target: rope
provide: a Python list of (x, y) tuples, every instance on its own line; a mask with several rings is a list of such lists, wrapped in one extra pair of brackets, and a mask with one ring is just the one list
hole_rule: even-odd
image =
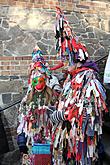
[(1, 112), (9, 108), (14, 106), (15, 105), (20, 103), (22, 101), (20, 100), (17, 101), (11, 104), (6, 107), (2, 108), (0, 106), (0, 112)]
[(97, 64), (99, 62), (109, 56), (107, 55), (104, 56), (95, 61)]

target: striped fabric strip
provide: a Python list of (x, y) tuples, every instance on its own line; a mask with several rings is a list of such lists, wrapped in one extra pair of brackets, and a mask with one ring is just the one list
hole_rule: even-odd
[(53, 123), (57, 123), (65, 120), (64, 116), (64, 112), (62, 111), (54, 111), (50, 116), (50, 118)]

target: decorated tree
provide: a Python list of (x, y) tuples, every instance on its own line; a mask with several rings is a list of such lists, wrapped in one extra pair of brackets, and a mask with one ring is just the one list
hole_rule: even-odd
[[(27, 164), (31, 165), (31, 158), (33, 153), (38, 154), (35, 144), (46, 144), (51, 142), (51, 125), (49, 117), (48, 119), (48, 114), (46, 109), (44, 107), (54, 105), (58, 98), (58, 94), (56, 98), (55, 95), (55, 90), (60, 91), (61, 89), (60, 85), (57, 78), (53, 75), (52, 75), (50, 70), (54, 70), (54, 68), (50, 69), (48, 65), (45, 61), (43, 57), (42, 51), (36, 46), (33, 51), (32, 54), (32, 62), (29, 67), (28, 89), (24, 98), (22, 99), (19, 110), (18, 121), (18, 126), (17, 130), (18, 136), (18, 143), (20, 150), (20, 151), (23, 155), (23, 163), (27, 165)], [(42, 153), (44, 152), (43, 150)]]
[(50, 114), (50, 118), (53, 123), (53, 134), (52, 138), (53, 142), (53, 164), (57, 165), (61, 165), (61, 164), (65, 165), (70, 164), (72, 165), (77, 164), (86, 165), (90, 165), (97, 162), (101, 163), (104, 151), (103, 149), (102, 138), (103, 113), (108, 111), (106, 106), (105, 99), (106, 99), (105, 90), (98, 78), (98, 69), (95, 63), (89, 60), (89, 55), (88, 55), (86, 46), (79, 41), (77, 37), (73, 32), (61, 9), (57, 7), (56, 14), (56, 23), (55, 27), (56, 41), (56, 46), (57, 54), (60, 58), (62, 62), (62, 66), (65, 65), (65, 61), (68, 61), (68, 75), (63, 87), (62, 93), (61, 93), (58, 106), (54, 112)]

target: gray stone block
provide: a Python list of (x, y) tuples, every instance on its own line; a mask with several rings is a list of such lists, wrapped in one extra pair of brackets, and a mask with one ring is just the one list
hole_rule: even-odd
[(21, 29), (20, 30), (19, 26), (14, 26), (12, 27), (11, 27), (8, 33), (10, 35), (14, 38), (16, 38), (18, 36), (24, 36), (25, 38), (25, 35)]
[(3, 55), (8, 56), (12, 56), (12, 52), (9, 50), (5, 49), (3, 53)]
[(86, 28), (86, 31), (89, 32), (93, 32), (93, 27), (90, 26)]
[[(13, 142), (14, 141), (9, 141), (8, 144), (9, 146), (9, 150), (12, 151), (15, 149)], [(9, 140), (9, 139), (8, 138), (8, 140)]]
[(2, 25), (2, 27), (7, 28), (9, 28), (9, 23), (5, 20), (3, 20)]
[(85, 20), (81, 20), (81, 24), (83, 28), (87, 28), (89, 25), (89, 24), (86, 19)]
[(3, 43), (4, 42), (0, 41), (0, 56), (3, 56)]
[(1, 112), (0, 114), (0, 155), (9, 151), (8, 143), (5, 130), (4, 127), (1, 116)]
[(0, 25), (2, 21), (2, 18), (0, 18)]
[(47, 35), (48, 39), (50, 39), (54, 41), (55, 35), (56, 34), (52, 31), (48, 31)]
[(36, 42), (36, 41), (34, 37), (30, 34), (26, 34), (21, 31), (20, 30), (15, 28), (15, 32), (17, 33), (18, 31), (18, 33), (19, 34), (15, 34), (15, 36), (13, 36), (14, 34), (14, 32), (9, 32), (9, 33), (13, 38), (14, 37), (13, 40), (10, 40), (10, 41), (6, 43), (6, 49), (4, 49), (8, 51), (6, 53), (8, 54), (21, 56), (19, 55), (23, 56), (21, 55), (30, 55), (32, 53), (34, 46), (35, 48)]
[(45, 44), (41, 42), (37, 42), (37, 43), (39, 47), (42, 51), (44, 55), (47, 55), (48, 53), (48, 48), (46, 44), (45, 46)]
[(81, 38), (88, 38), (88, 35), (86, 34), (81, 34)]
[(94, 33), (90, 32), (88, 34), (89, 39), (90, 38), (94, 38)]
[(94, 48), (91, 46), (89, 46), (87, 47), (88, 53), (89, 54), (93, 55), (94, 51)]
[(105, 54), (105, 49), (102, 47), (101, 47), (97, 50), (96, 51), (94, 55), (95, 56), (103, 57), (106, 53)]
[(70, 15), (66, 16), (67, 20), (71, 23), (69, 24), (76, 24), (80, 22), (80, 19), (74, 14), (72, 15)]
[(12, 99), (14, 102), (22, 99), (23, 95), (22, 97), (22, 94), (16, 93), (12, 93)]
[(48, 39), (48, 37), (47, 32), (45, 32), (43, 37), (46, 39)]
[(0, 76), (0, 80), (9, 80), (11, 78), (8, 76)]
[(20, 160), (21, 162), (20, 157), (20, 153), (18, 149), (14, 150), (12, 152), (8, 152), (5, 154), (0, 156), (0, 157), (1, 163), (0, 161), (1, 165), (21, 165)]
[(106, 47), (106, 50), (107, 48), (110, 49), (110, 40), (105, 40), (107, 41), (99, 41), (102, 46)]
[(55, 47), (52, 47), (50, 50), (50, 54), (52, 55), (56, 55), (56, 52)]
[(0, 107), (3, 106), (2, 94), (0, 94)]
[[(94, 28), (94, 31), (95, 37), (99, 39), (100, 40), (106, 40), (110, 39), (110, 33), (107, 34), (106, 32), (97, 28)], [(109, 42), (110, 44), (110, 41)]]
[(9, 93), (16, 92), (14, 93), (21, 92), (22, 92), (23, 81), (21, 80), (15, 80), (7, 81), (9, 80), (6, 81), (5, 79), (4, 81), (0, 81), (0, 93)]
[(19, 79), (19, 76), (10, 76), (11, 81), (12, 80)]
[(72, 15), (77, 15), (75, 16), (79, 18), (77, 19), (84, 19), (84, 15), (83, 15), (80, 13), (72, 13)]
[(47, 45), (47, 46), (51, 46), (49, 45), (53, 46), (54, 44), (54, 40), (52, 39), (44, 39), (44, 38), (40, 41), (43, 43)]
[(16, 128), (18, 123), (17, 122), (18, 112), (18, 108), (14, 106), (10, 108), (9, 108), (5, 110), (4, 109), (4, 114), (2, 116), (2, 120), (5, 128), (6, 127), (7, 129), (7, 127), (11, 128), (12, 127)]
[(8, 5), (4, 5), (2, 6), (1, 4), (0, 9), (0, 16), (7, 16), (9, 10), (9, 6)]
[(7, 104), (11, 102), (11, 93), (4, 93), (6, 94), (2, 94), (2, 98), (3, 104)]
[(31, 32), (32, 35), (37, 41), (41, 39), (42, 35), (42, 33), (36, 32)]
[(86, 32), (85, 28), (79, 28), (81, 27), (77, 28), (73, 28), (73, 31), (79, 33), (85, 33)]
[(8, 34), (6, 30), (1, 27), (0, 28), (0, 40), (5, 41), (6, 40), (10, 40), (11, 38), (9, 34)]
[(96, 38), (90, 38), (88, 39), (82, 39), (84, 40), (81, 40), (87, 44), (92, 44), (90, 43), (94, 44), (98, 44), (99, 40)]

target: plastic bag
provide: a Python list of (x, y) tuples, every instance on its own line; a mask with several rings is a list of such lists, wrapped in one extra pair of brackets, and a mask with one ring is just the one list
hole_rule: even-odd
[(109, 88), (110, 88), (110, 51), (108, 57), (106, 64), (104, 72), (104, 80), (103, 81), (105, 85)]

